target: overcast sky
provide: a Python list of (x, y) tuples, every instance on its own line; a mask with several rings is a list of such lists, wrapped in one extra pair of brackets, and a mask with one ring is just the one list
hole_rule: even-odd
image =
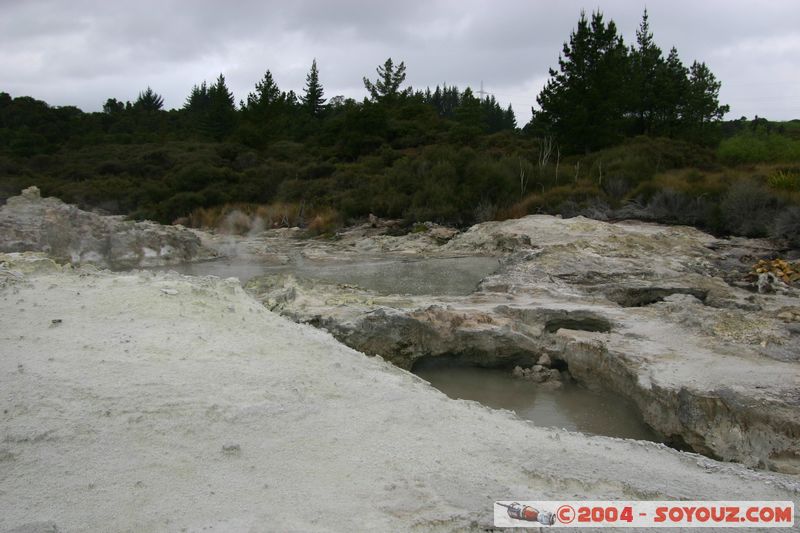
[(728, 118), (763, 116), (773, 119), (800, 118), (800, 0), (741, 1), (737, 0), (564, 1), (546, 0), (406, 0), (398, 2), (367, 1), (243, 0), (228, 3), (217, 0), (139, 0), (0, 0), (0, 89), (15, 96), (30, 95), (54, 105), (76, 105), (85, 110), (99, 110), (108, 97), (132, 101), (148, 85), (165, 97), (166, 107), (180, 107), (193, 84), (224, 74), (238, 101), (246, 95), (269, 68), (282, 89), (301, 90), (313, 57), (317, 59), (326, 97), (341, 95), (364, 98), (363, 75), (375, 76), (374, 68), (388, 57), (406, 61), (409, 84), (419, 88), (444, 83), (479, 88), (481, 82), (503, 104), (512, 103), (521, 123), (530, 118), (530, 109), (582, 9), (601, 9), (607, 18), (613, 18), (629, 44), (646, 4), (657, 43), (666, 51), (674, 44), (687, 65), (695, 59), (705, 61), (722, 82), (721, 101), (732, 106)]

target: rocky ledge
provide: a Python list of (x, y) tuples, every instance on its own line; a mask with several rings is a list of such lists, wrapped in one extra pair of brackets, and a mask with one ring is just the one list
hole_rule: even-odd
[(37, 251), (44, 252), (57, 261), (75, 264), (88, 264), (115, 269), (169, 265), (193, 260), (213, 257), (214, 253), (203, 245), (196, 234), (182, 227), (166, 226), (147, 221), (139, 222), (130, 221), (120, 216), (104, 216), (85, 211), (54, 198), (42, 198), (38, 187), (30, 187), (22, 192), (20, 196), (10, 198), (4, 206), (0, 207), (0, 252), (14, 252)]
[[(420, 359), (448, 356), (485, 366), (521, 367), (517, 373), (536, 382), (555, 374), (539, 362), (545, 355), (555, 369), (568, 368), (570, 376), (589, 387), (609, 389), (634, 400), (647, 423), (678, 447), (691, 449), (719, 459), (795, 474), (800, 473), (800, 306), (797, 290), (787, 285), (769, 287), (775, 280), (744, 281), (745, 263), (775, 253), (764, 241), (718, 239), (695, 229), (634, 222), (609, 223), (581, 218), (565, 219), (547, 216), (530, 216), (522, 219), (480, 224), (447, 240), (416, 234), (403, 237), (378, 235), (361, 230), (341, 235), (339, 241), (305, 245), (305, 255), (348, 256), (359, 250), (426, 257), (490, 254), (499, 258), (503, 267), (482, 281), (474, 293), (464, 297), (384, 295), (353, 286), (297, 279), (291, 274), (254, 279), (247, 288), (269, 307), (299, 322), (309, 323), (328, 330), (343, 343), (371, 355), (377, 354), (408, 370)], [(268, 253), (279, 254), (293, 243), (272, 238)]]
[[(800, 502), (800, 482), (793, 476), (744, 468), (648, 442), (591, 436), (535, 426), (508, 412), (489, 409), (475, 402), (451, 400), (420, 379), (384, 361), (349, 349), (318, 329), (293, 323), (264, 309), (233, 280), (186, 277), (164, 272), (115, 273), (88, 268), (60, 267), (38, 254), (0, 254), (0, 510), (0, 531), (410, 531), (451, 532), (492, 530), (494, 499), (554, 499), (768, 500)], [(300, 502), (313, 512), (297, 512)]]

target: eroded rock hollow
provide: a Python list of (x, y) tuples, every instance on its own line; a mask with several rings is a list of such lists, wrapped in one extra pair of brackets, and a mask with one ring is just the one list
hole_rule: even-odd
[[(319, 244), (309, 256), (345, 259), (355, 257), (355, 251), (417, 257), (497, 256), (499, 270), (482, 280), (473, 293), (465, 296), (384, 294), (347, 284), (316, 281), (287, 274), (253, 279), (247, 287), (270, 308), (299, 321), (329, 330), (339, 340), (364, 353), (381, 356), (408, 370), (420, 359), (453, 355), (478, 366), (532, 366), (544, 355), (567, 366), (571, 375), (585, 386), (611, 390), (634, 400), (646, 422), (672, 442), (713, 457), (786, 472), (800, 473), (800, 303), (795, 290), (787, 286), (773, 294), (759, 294), (739, 282), (739, 258), (765, 252), (767, 245), (760, 241), (718, 239), (695, 229), (634, 222), (610, 223), (581, 218), (565, 219), (547, 216), (530, 216), (522, 219), (479, 224), (447, 241), (417, 235), (394, 237), (355, 230), (341, 234), (338, 241)], [(270, 242), (272, 250), (282, 248), (279, 240)]]

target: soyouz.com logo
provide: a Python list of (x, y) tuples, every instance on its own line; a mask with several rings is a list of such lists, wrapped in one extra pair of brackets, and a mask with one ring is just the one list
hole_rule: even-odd
[(496, 501), (494, 507), (494, 527), (515, 527), (526, 528), (539, 526), (560, 527), (690, 527), (696, 528), (711, 527), (729, 527), (790, 528), (794, 526), (794, 503), (790, 501)]

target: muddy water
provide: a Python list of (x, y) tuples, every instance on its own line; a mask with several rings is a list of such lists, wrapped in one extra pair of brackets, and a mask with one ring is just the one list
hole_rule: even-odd
[(199, 276), (213, 275), (225, 278), (236, 277), (244, 283), (255, 277), (264, 275), (290, 273), (298, 277), (354, 285), (383, 294), (440, 295), (467, 295), (475, 290), (479, 281), (497, 270), (499, 264), (497, 258), (479, 257), (458, 257), (454, 258), (436, 258), (413, 260), (389, 259), (373, 260), (355, 263), (325, 263), (308, 260), (277, 266), (264, 264), (256, 259), (236, 258), (184, 264), (168, 267), (160, 267), (156, 270), (173, 270), (183, 274)]
[[(513, 410), (519, 416), (541, 426), (557, 427), (586, 433), (646, 440), (658, 440), (657, 435), (644, 423), (635, 407), (623, 398), (611, 394), (592, 392), (576, 385), (568, 385), (555, 390), (514, 378), (508, 370), (488, 369), (434, 363), (424, 368), (415, 368), (414, 372), (450, 397), (477, 401), (493, 408)], [(203, 276), (236, 277), (244, 283), (257, 276), (291, 273), (298, 277), (354, 285), (383, 294), (441, 295), (467, 295), (474, 291), (480, 280), (496, 271), (499, 266), (497, 259), (484, 257), (466, 257), (411, 260), (382, 258), (357, 262), (324, 262), (299, 259), (287, 265), (269, 265), (255, 258), (239, 257), (160, 268), (156, 270), (174, 270), (187, 275)]]
[(590, 391), (575, 384), (564, 385), (561, 389), (553, 389), (513, 377), (509, 370), (490, 369), (462, 366), (449, 366), (440, 365), (413, 369), (415, 373), (452, 398), (474, 400), (492, 408), (512, 410), (521, 418), (531, 420), (538, 426), (555, 427), (592, 434), (644, 440), (659, 441), (658, 435), (645, 424), (634, 405), (624, 398), (608, 393)]

